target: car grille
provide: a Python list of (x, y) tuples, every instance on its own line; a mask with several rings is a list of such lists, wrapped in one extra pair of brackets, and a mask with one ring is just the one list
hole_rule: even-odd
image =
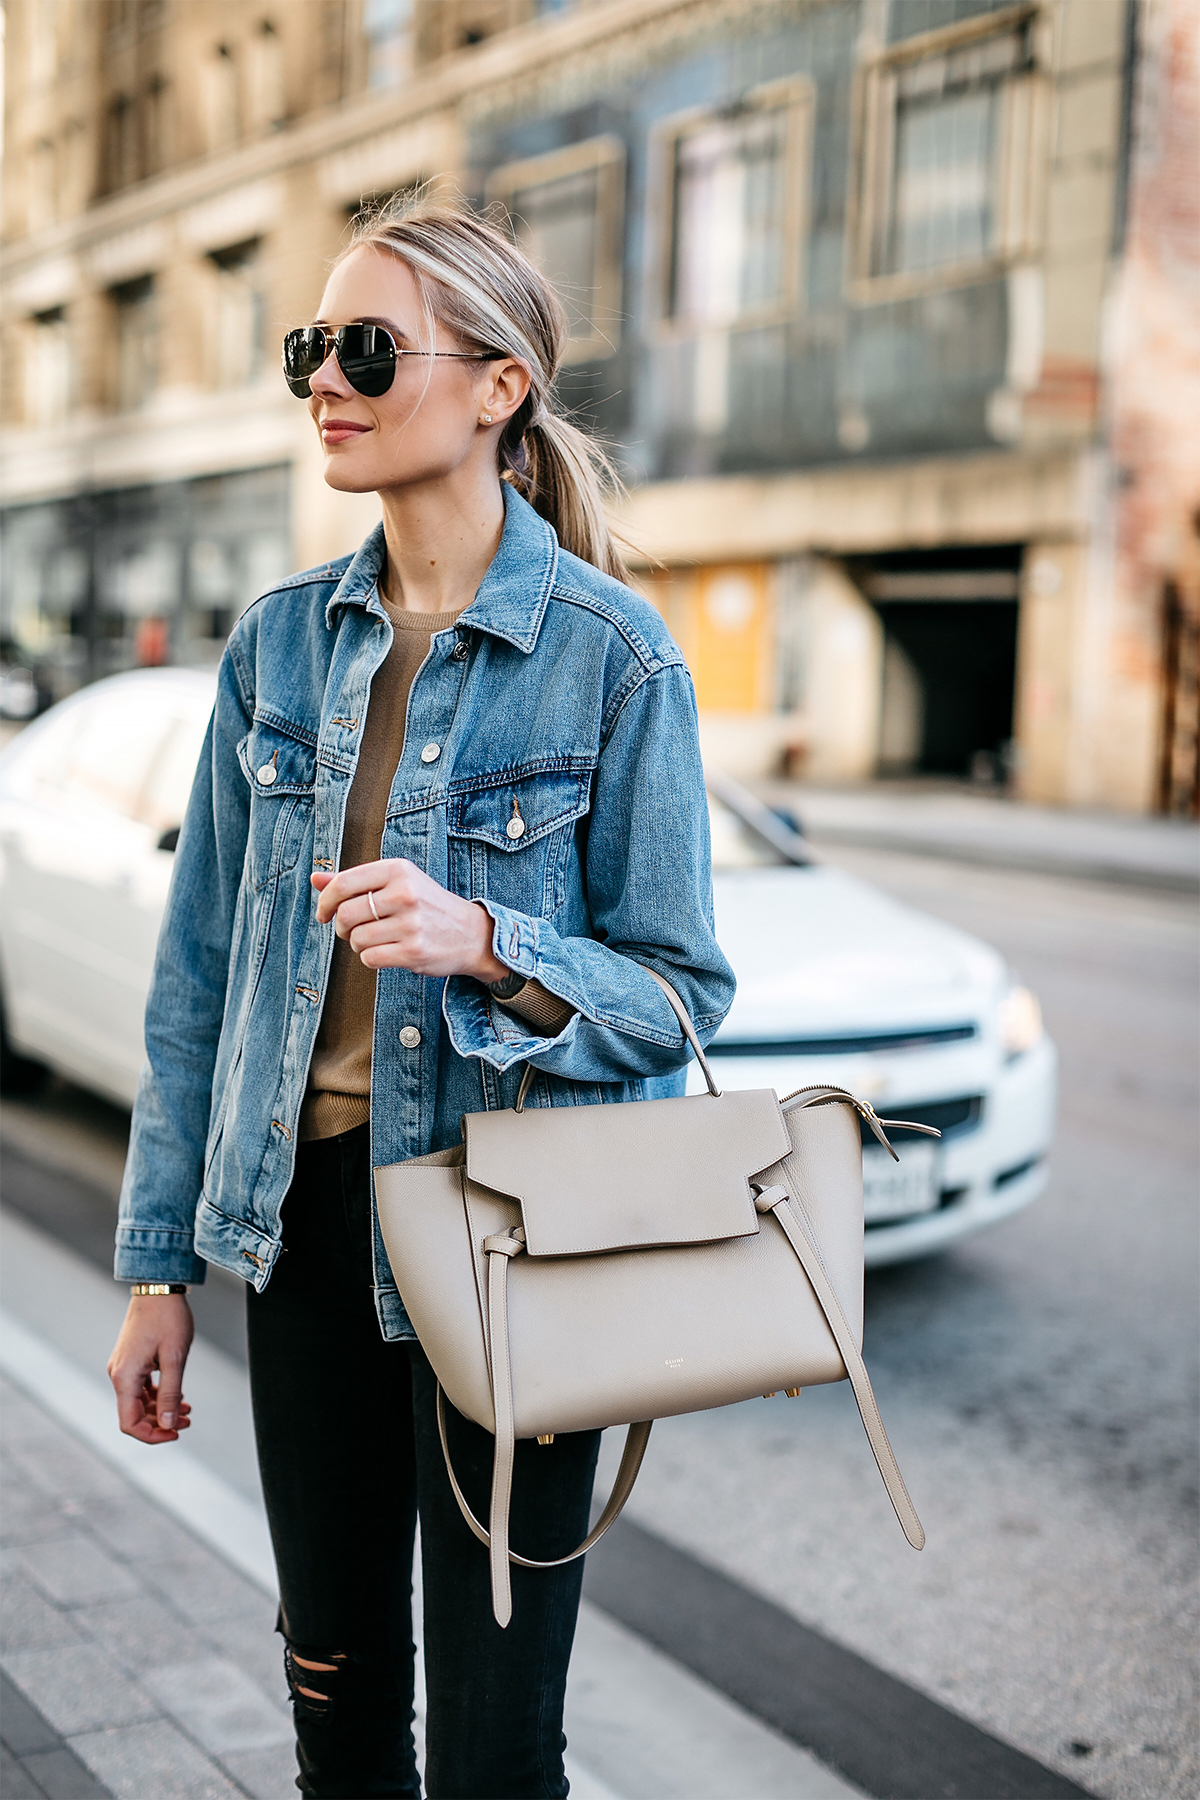
[(914, 1050), (971, 1040), (978, 1036), (978, 1028), (973, 1022), (958, 1025), (896, 1032), (882, 1032), (844, 1036), (794, 1038), (783, 1040), (724, 1040), (719, 1038), (707, 1047), (708, 1057), (776, 1057), (857, 1054), (879, 1051)]
[[(978, 1126), (982, 1118), (983, 1096), (974, 1095), (937, 1102), (907, 1106), (900, 1102), (888, 1102), (882, 1109), (885, 1117), (902, 1119), (932, 1127), (940, 1131), (943, 1139), (964, 1135)], [(888, 1128), (887, 1136), (894, 1141), (914, 1140), (921, 1134)], [(861, 1133), (864, 1146), (878, 1143), (865, 1120), (860, 1120)]]

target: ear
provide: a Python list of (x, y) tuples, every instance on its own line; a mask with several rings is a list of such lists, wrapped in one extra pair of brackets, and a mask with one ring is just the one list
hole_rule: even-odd
[(487, 364), (487, 374), (480, 388), (480, 410), (490, 414), (494, 423), (502, 425), (516, 412), (526, 398), (531, 384), (530, 374), (523, 364), (510, 357)]

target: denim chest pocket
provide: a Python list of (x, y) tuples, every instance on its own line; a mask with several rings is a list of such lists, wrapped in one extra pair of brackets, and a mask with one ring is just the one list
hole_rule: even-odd
[(250, 818), (246, 868), (250, 885), (257, 889), (291, 871), (299, 859), (312, 820), (316, 769), (316, 749), (271, 726), (258, 721), (238, 746), (238, 759), (250, 790)]
[(589, 812), (591, 772), (555, 771), (487, 778), (449, 796), (447, 821), (451, 850), (452, 884), (457, 892), (476, 899), (489, 898), (527, 914), (548, 917), (563, 903), (577, 822)]

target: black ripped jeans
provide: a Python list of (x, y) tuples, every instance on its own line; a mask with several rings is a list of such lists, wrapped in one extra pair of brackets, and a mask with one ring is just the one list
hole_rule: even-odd
[[(283, 1252), (263, 1294), (248, 1293), (249, 1353), (258, 1455), (281, 1589), (279, 1626), (288, 1646), (302, 1793), (320, 1797), (418, 1796), (421, 1791), (413, 1742), (414, 1652), (411, 1602), (414, 1535), (420, 1517), (427, 1702), (425, 1776), (429, 1800), (504, 1800), (508, 1797), (564, 1796), (562, 1711), (582, 1578), (582, 1560), (550, 1572), (513, 1569), (513, 1619), (503, 1632), (492, 1617), (487, 1553), (464, 1525), (448, 1483), (436, 1426), (434, 1373), (418, 1345), (384, 1342), (372, 1300), (368, 1128), (364, 1128), (299, 1147), (295, 1177), (283, 1208)], [(512, 1508), (512, 1542), (524, 1552), (543, 1559), (567, 1553), (586, 1534), (599, 1433), (560, 1434), (552, 1445), (518, 1444)], [(492, 1436), (450, 1410), (449, 1433), (456, 1472), (477, 1517), (486, 1517), (492, 1465)], [(331, 1673), (300, 1669), (294, 1657), (336, 1665)]]

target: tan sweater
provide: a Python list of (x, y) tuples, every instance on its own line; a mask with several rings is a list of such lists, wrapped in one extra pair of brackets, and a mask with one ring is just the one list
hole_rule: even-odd
[[(391, 651), (373, 678), (358, 763), (348, 797), (340, 860), (343, 869), (378, 860), (391, 785), (403, 748), (407, 702), (413, 679), (428, 653), (432, 635), (452, 625), (462, 608), (437, 614), (408, 611), (382, 601), (395, 630)], [(311, 1064), (299, 1132), (301, 1140), (324, 1138), (348, 1131), (369, 1119), (371, 1068), (376, 972), (364, 966), (347, 941), (336, 938), (325, 1003)], [(531, 982), (523, 992), (505, 1004), (529, 1018), (544, 1035), (558, 1035), (575, 1009)]]

